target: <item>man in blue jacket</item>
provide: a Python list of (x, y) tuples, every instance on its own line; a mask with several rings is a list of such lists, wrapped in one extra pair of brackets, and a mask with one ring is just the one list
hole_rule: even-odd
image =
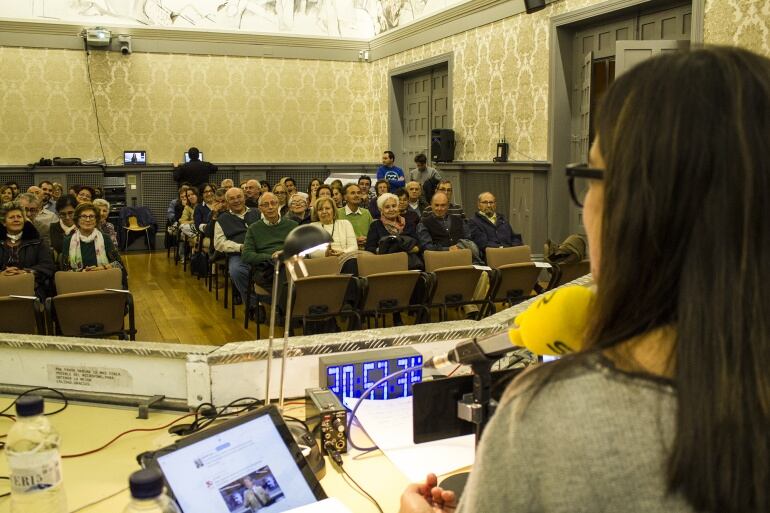
[(397, 189), (405, 187), (405, 176), (402, 169), (394, 165), (395, 161), (395, 155), (392, 151), (388, 150), (383, 153), (382, 160), (382, 165), (378, 168), (376, 176), (377, 180), (386, 180), (389, 184), (389, 191), (394, 193)]
[(499, 248), (523, 245), (522, 236), (514, 232), (510, 224), (501, 213), (496, 211), (496, 198), (489, 192), (485, 192), (478, 195), (478, 211), (470, 218), (471, 238), (475, 242), (484, 258), (487, 247)]

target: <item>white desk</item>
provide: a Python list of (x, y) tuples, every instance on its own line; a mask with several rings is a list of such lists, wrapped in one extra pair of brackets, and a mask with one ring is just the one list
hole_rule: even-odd
[[(156, 431), (133, 433), (126, 435), (108, 447), (94, 454), (63, 460), (64, 483), (70, 512), (122, 490), (119, 494), (83, 510), (84, 513), (113, 513), (121, 511), (130, 498), (127, 488), (129, 475), (140, 468), (136, 460), (136, 454), (170, 445), (175, 438), (164, 429)], [(151, 411), (149, 420), (136, 419), (137, 409), (99, 405), (70, 404), (65, 411), (49, 418), (62, 437), (61, 451), (63, 455), (79, 453), (99, 447), (123, 431), (138, 428), (151, 428), (165, 425), (182, 415), (181, 413)], [(406, 479), (379, 451), (353, 459), (351, 452), (343, 457), (345, 468), (365, 490), (377, 500), (386, 513), (397, 512), (401, 493), (408, 484)], [(377, 512), (373, 504), (351, 488), (332, 464), (327, 459), (326, 476), (320, 481), (327, 495), (337, 498), (355, 513)], [(304, 418), (304, 407), (288, 406), (285, 413)], [(13, 423), (8, 419), (0, 418), (0, 434), (6, 434)], [(0, 456), (0, 475), (8, 475), (7, 459)], [(9, 499), (0, 499), (0, 513), (9, 513)], [(46, 411), (53, 411), (61, 404), (47, 399)], [(14, 398), (0, 397), (0, 409), (5, 408)], [(0, 494), (8, 491), (7, 481), (0, 481)]]

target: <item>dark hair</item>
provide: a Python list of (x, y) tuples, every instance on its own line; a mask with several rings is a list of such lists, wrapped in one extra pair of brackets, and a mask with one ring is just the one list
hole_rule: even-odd
[(191, 161), (194, 160), (199, 160), (200, 153), (198, 148), (194, 147), (190, 147), (188, 151), (188, 156)]
[(200, 194), (198, 188), (194, 186), (190, 186), (187, 190), (184, 197), (188, 198), (191, 192), (195, 194), (198, 200), (199, 203), (200, 201)]
[(52, 182), (48, 180), (43, 180), (39, 182), (38, 187), (42, 187), (44, 183), (45, 184), (49, 184), (53, 189), (53, 182)]
[(317, 196), (319, 196), (320, 191), (323, 189), (328, 189), (331, 197), (333, 197), (333, 194), (332, 189), (329, 185), (325, 184), (321, 184), (317, 190), (316, 193)]
[(408, 193), (405, 188), (401, 187), (394, 191), (394, 193), (395, 195), (400, 198), (403, 197), (408, 197)]
[(342, 189), (342, 194), (345, 195), (347, 194), (349, 188), (353, 186), (358, 187), (360, 191), (360, 189), (359, 185), (356, 183), (348, 183), (344, 185)]
[(91, 195), (91, 199), (95, 199), (96, 197), (94, 188), (90, 186), (81, 186), (77, 189), (78, 195), (82, 190), (87, 190)]
[(296, 181), (294, 178), (290, 177), (285, 177), (283, 181), (284, 185), (288, 182), (291, 181), (295, 186), (296, 188)]
[(55, 207), (57, 212), (67, 207), (67, 206), (71, 206), (73, 209), (77, 209), (78, 205), (76, 197), (68, 194), (60, 196), (56, 203)]
[(217, 189), (213, 184), (209, 183), (204, 183), (201, 187), (200, 192), (201, 190), (201, 195), (205, 194), (205, 192), (207, 188), (211, 189), (211, 193), (215, 193)]
[(367, 175), (362, 175), (358, 178), (357, 182), (360, 186), (361, 181), (363, 180), (367, 180), (371, 186), (371, 178)]
[(265, 180), (260, 180), (259, 183), (261, 187), (266, 187), (270, 190), (272, 190), (272, 188), (269, 182)]
[[(714, 47), (648, 59), (617, 78), (608, 90), (596, 119), (599, 146), (606, 164), (601, 235), (601, 270), (597, 278), (598, 291), (587, 335), (587, 352), (613, 351), (621, 342), (659, 327), (673, 326), (676, 336), (672, 365), (677, 399), (675, 435), (668, 462), (668, 490), (681, 493), (696, 511), (728, 513), (770, 511), (770, 310), (770, 268), (765, 264), (770, 257), (770, 162), (765, 155), (770, 133), (770, 61), (740, 48)], [(585, 357), (581, 353), (533, 372), (540, 389), (555, 375)], [(718, 242), (706, 234), (719, 234)]]
[(427, 157), (423, 154), (419, 154), (414, 157), (414, 162), (423, 164), (427, 163)]
[(311, 193), (311, 187), (314, 182), (318, 182), (319, 186), (323, 183), (320, 179), (316, 178), (312, 178), (309, 183), (308, 185), (307, 192), (309, 196)]
[(395, 161), (395, 155), (391, 150), (387, 150), (383, 152), (383, 154), (387, 154), (389, 158), (390, 159), (394, 161)]
[[(386, 180), (382, 179), (381, 180), (377, 180), (374, 187), (375, 193), (376, 193), (380, 184), (385, 184), (389, 187), (390, 187), (390, 183)], [(388, 191), (390, 190), (386, 191), (384, 192), (390, 192)]]

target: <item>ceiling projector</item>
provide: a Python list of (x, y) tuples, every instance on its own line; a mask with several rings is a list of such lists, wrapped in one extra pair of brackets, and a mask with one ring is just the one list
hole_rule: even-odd
[(99, 27), (87, 29), (85, 35), (87, 44), (91, 46), (109, 46), (111, 39), (111, 33), (109, 30)]

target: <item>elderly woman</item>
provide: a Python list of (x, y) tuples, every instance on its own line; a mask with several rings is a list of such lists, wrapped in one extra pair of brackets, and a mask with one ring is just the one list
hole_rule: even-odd
[(318, 226), (325, 230), (331, 237), (332, 241), (325, 253), (323, 250), (313, 253), (313, 256), (341, 256), (346, 253), (350, 253), (355, 252), (358, 248), (355, 232), (351, 223), (345, 219), (338, 219), (336, 206), (331, 198), (321, 197), (316, 201), (313, 211), (312, 217), (313, 221), (311, 224)]
[(308, 206), (307, 194), (299, 192), (293, 195), (289, 203), (289, 210), (283, 217), (294, 221), (301, 225), (311, 223), (311, 211)]
[(383, 253), (406, 252), (410, 254), (409, 267), (413, 269), (420, 269), (422, 263), (419, 257), (420, 249), (415, 225), (407, 223), (400, 211), (399, 199), (395, 194), (385, 193), (377, 198), (379, 211), (382, 213), (380, 219), (373, 221), (369, 228), (365, 249), (373, 253)]
[(54, 256), (57, 257), (62, 253), (64, 237), (73, 232), (76, 228), (74, 220), (75, 211), (78, 205), (76, 197), (71, 195), (66, 195), (59, 198), (56, 203), (56, 207), (60, 221), (51, 224), (50, 228), (49, 237), (51, 241), (51, 247), (54, 252)]
[(101, 198), (99, 198), (93, 201), (93, 205), (99, 209), (101, 222), (98, 228), (105, 235), (109, 236), (114, 246), (117, 248), (119, 247), (118, 243), (116, 230), (113, 224), (107, 221), (109, 215), (110, 207), (109, 202)]
[(78, 191), (76, 197), (79, 204), (86, 203), (90, 203), (96, 198), (95, 191), (92, 187), (88, 186), (81, 186)]
[(0, 215), (4, 220), (0, 228), (0, 275), (8, 276), (29, 273), (34, 274), (35, 284), (35, 295), (43, 301), (48, 294), (49, 285), (55, 271), (55, 266), (49, 248), (41, 239), (33, 224), (25, 219), (24, 210), (20, 205), (12, 203), (5, 203), (0, 209)]
[(90, 203), (81, 203), (75, 210), (75, 224), (78, 228), (64, 238), (63, 249), (61, 257), (63, 269), (67, 271), (96, 271), (113, 268), (123, 268), (118, 252), (109, 237), (105, 237), (97, 228), (100, 223), (100, 216), (99, 209)]
[[(737, 48), (715, 47), (663, 55), (642, 62), (616, 78), (604, 95), (595, 123), (596, 134), (586, 162), (566, 168), (572, 200), (582, 210), (596, 292), (587, 308), (585, 329), (573, 328), (583, 343), (578, 352), (520, 374), (504, 394), (478, 446), (474, 466), (457, 511), (462, 513), (607, 511), (689, 513), (770, 512), (770, 287), (770, 161), (766, 157), (770, 130), (770, 60)], [(454, 494), (436, 487), (435, 474), (424, 483), (410, 486), (401, 501), (401, 513), (455, 511)], [(556, 494), (549, 483), (564, 483), (570, 491)]]

